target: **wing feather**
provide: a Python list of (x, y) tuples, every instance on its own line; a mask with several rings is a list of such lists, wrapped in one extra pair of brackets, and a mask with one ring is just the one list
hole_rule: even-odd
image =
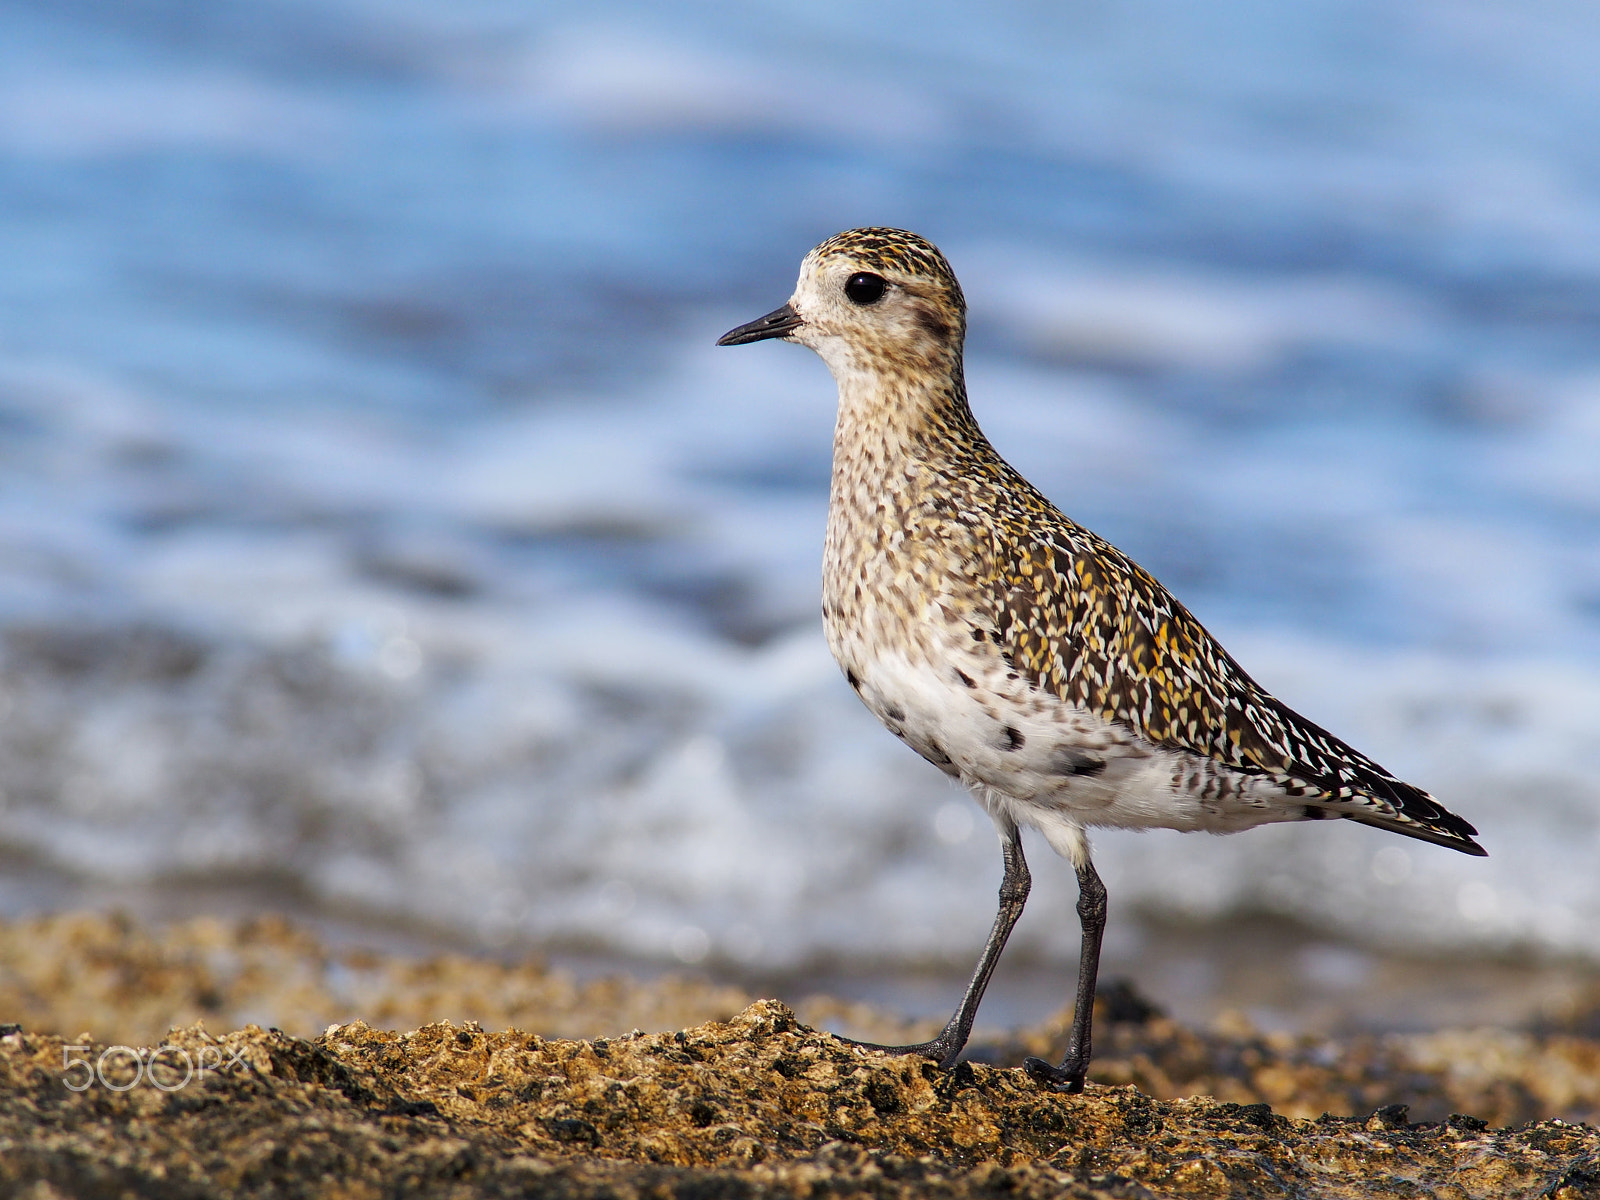
[(1014, 668), (1036, 686), (1132, 730), (1157, 745), (1205, 756), (1243, 772), (1265, 774), (1280, 782), (1288, 794), (1342, 816), (1477, 855), (1486, 853), (1472, 839), (1476, 829), (1423, 790), (1405, 782), (1334, 735), (1290, 709), (1261, 688), (1174, 596), (1113, 546), (1073, 523), (1034, 492), (1032, 502), (996, 531), (996, 623), (1001, 647)]

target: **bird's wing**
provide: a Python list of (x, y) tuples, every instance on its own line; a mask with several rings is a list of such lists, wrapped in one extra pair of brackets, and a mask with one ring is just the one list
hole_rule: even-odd
[(1472, 839), (1475, 829), (1424, 791), (1393, 776), (1380, 765), (1267, 694), (1162, 584), (1102, 539), (1057, 514), (1031, 510), (996, 536), (1009, 547), (993, 578), (998, 641), (1013, 667), (1034, 685), (1134, 731), (1158, 745), (1209, 757), (1237, 770), (1273, 776), (1291, 796), (1304, 796), (1315, 808), (1478, 855), (1485, 853)]

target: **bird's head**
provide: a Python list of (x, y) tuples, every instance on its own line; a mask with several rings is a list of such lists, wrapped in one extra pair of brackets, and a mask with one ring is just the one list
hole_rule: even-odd
[(913, 233), (892, 228), (864, 228), (845, 231), (819, 244), (803, 259), (798, 284), (787, 305), (723, 335), (718, 345), (737, 345), (776, 337), (813, 347), (841, 381), (848, 375), (918, 372), (945, 373), (959, 368), (967, 308), (961, 289), (946, 259), (933, 244)]

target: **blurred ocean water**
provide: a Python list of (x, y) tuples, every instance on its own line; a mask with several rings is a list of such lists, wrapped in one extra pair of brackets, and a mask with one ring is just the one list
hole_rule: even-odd
[[(9, 861), (83, 887), (238, 883), (401, 924), (671, 960), (794, 968), (831, 957), (890, 965), (971, 953), (990, 919), (999, 858), (976, 807), (875, 725), (837, 676), (816, 615), (834, 391), (822, 365), (800, 348), (713, 349), (718, 333), (783, 301), (803, 251), (837, 229), (874, 222), (917, 228), (947, 250), (973, 306), (968, 375), (978, 416), (998, 448), (1063, 507), (1163, 578), (1268, 688), (1472, 819), (1492, 856), (1482, 862), (1356, 827), (1272, 828), (1229, 839), (1102, 833), (1097, 852), (1118, 910), (1204, 920), (1280, 914), (1367, 944), (1468, 951), (1526, 946), (1600, 961), (1600, 77), (1600, 9), (1560, 2), (1025, 5), (542, 5), (404, 0), (15, 0), (0, 5), (0, 841)], [(1047, 959), (1074, 954), (1071, 878), (1040, 850), (1020, 942)]]

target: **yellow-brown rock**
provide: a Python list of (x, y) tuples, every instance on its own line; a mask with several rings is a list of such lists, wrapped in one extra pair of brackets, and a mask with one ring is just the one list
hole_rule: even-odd
[[(1600, 1188), (1600, 1132), (1557, 1122), (1493, 1131), (1470, 1119), (1418, 1127), (1394, 1109), (1361, 1118), (1288, 1119), (1267, 1108), (1208, 1099), (1157, 1101), (1132, 1088), (1092, 1085), (1082, 1097), (1042, 1092), (1019, 1071), (967, 1065), (943, 1075), (931, 1065), (871, 1053), (805, 1027), (781, 1003), (761, 1001), (727, 1021), (675, 1032), (576, 1042), (438, 1023), (405, 1035), (346, 1024), (312, 1041), (254, 1027), (213, 1039), (198, 1025), (172, 1032), (150, 1080), (120, 1051), (100, 1062), (100, 1078), (78, 1066), (67, 1089), (63, 1061), (99, 1061), (105, 1046), (72, 1049), (58, 1036), (15, 1033), (0, 1039), (0, 1192), (40, 1196), (203, 1195), (677, 1196), (812, 1195), (1318, 1196), (1579, 1197)], [(213, 1068), (183, 1083), (185, 1057)]]
[[(807, 1026), (785, 1005), (761, 1000), (735, 1011), (737, 992), (682, 980), (577, 982), (555, 971), (455, 956), (415, 959), (333, 950), (285, 922), (192, 922), (153, 932), (125, 920), (78, 915), (0, 926), (0, 1196), (385, 1196), (732, 1197), (752, 1196), (1383, 1197), (1600, 1197), (1600, 1132), (1575, 1120), (1600, 1113), (1600, 1047), (1579, 1015), (1568, 1030), (1475, 1031), (1337, 1041), (1257, 1034), (1242, 1023), (1201, 1033), (1158, 1016), (1109, 987), (1094, 1081), (1081, 1097), (1044, 1092), (1015, 1068), (969, 1064), (943, 1074), (927, 1063), (869, 1052)], [(212, 1035), (252, 1008), (299, 1028), (331, 1008), (363, 1008), (412, 1033), (350, 1020), (309, 1038), (258, 1026)], [(1000, 1063), (1053, 1045), (1060, 1021), (989, 1046)], [(502, 1023), (491, 1033), (475, 1020), (433, 1021), (441, 1012), (476, 1013)], [(146, 1036), (164, 1015), (190, 1023), (165, 1035)], [(648, 1020), (669, 1032), (622, 1032)]]

